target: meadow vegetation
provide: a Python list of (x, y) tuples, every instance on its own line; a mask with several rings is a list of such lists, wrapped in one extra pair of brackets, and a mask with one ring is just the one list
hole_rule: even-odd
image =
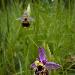
[[(38, 50), (37, 45), (38, 47), (40, 46), (45, 48), (47, 55), (49, 61), (54, 61), (62, 65), (63, 66), (59, 69), (55, 71), (55, 70), (50, 72), (50, 75), (75, 75), (75, 1), (73, 0), (54, 0), (53, 2), (50, 0), (0, 0), (0, 75), (33, 75), (33, 71), (30, 67), (30, 65), (36, 58), (38, 54)], [(31, 16), (33, 17), (34, 21), (32, 22), (31, 23), (30, 27), (26, 28), (23, 28), (21, 24), (22, 23), (16, 20), (16, 19), (22, 16), (23, 13), (29, 3), (30, 3), (31, 7)]]

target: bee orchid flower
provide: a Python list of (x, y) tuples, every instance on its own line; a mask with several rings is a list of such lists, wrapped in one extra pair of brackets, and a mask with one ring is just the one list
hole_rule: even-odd
[(27, 10), (25, 10), (23, 15), (21, 15), (23, 16), (17, 19), (15, 19), (21, 21), (23, 27), (25, 28), (30, 26), (30, 22), (34, 21), (32, 17), (30, 15), (30, 4), (28, 4)]
[(45, 48), (38, 48), (38, 51), (39, 55), (38, 59), (36, 59), (34, 63), (31, 64), (31, 68), (33, 68), (35, 72), (35, 75), (49, 75), (48, 72), (48, 70), (55, 69), (61, 68), (60, 67), (60, 65), (55, 63), (56, 62), (48, 62), (47, 57), (46, 59), (46, 55), (44, 49)]

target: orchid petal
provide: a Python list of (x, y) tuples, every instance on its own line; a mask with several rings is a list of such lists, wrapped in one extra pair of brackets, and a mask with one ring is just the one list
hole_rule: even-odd
[(56, 69), (60, 68), (60, 65), (53, 62), (46, 62), (45, 66), (47, 67), (45, 68), (52, 69)]
[(32, 63), (31, 65), (31, 69), (32, 67), (33, 69), (36, 67), (35, 63)]
[(34, 21), (34, 20), (31, 16), (30, 18), (29, 16), (28, 21)]
[(19, 20), (23, 22), (24, 20), (24, 18), (22, 17), (18, 18), (15, 20)]
[(39, 53), (39, 59), (41, 62), (46, 61), (46, 57), (45, 53), (44, 48), (40, 48), (38, 49)]

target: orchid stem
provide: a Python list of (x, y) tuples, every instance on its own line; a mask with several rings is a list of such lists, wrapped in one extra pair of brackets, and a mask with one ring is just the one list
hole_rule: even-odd
[(33, 39), (28, 36), (29, 38), (38, 49), (38, 47), (36, 43), (35, 43)]

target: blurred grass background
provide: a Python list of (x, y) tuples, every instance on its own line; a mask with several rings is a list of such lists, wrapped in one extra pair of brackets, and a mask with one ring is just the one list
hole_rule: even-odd
[[(53, 57), (50, 58), (50, 56), (47, 58), (51, 61), (54, 61), (62, 65), (62, 68), (57, 71), (52, 71), (50, 75), (75, 75), (75, 0), (0, 0), (0, 75), (33, 75), (33, 71), (30, 68), (30, 64), (35, 61), (36, 57), (38, 57), (38, 50), (37, 46), (39, 46), (44, 47), (47, 53), (47, 57), (49, 55), (48, 50), (52, 55)], [(35, 21), (30, 24), (32, 25), (28, 28), (24, 28), (22, 27), (20, 22), (16, 20), (16, 19), (22, 15), (24, 11), (27, 7), (28, 3), (30, 3), (31, 7), (31, 17), (32, 15)], [(74, 66), (71, 68), (72, 64)]]

